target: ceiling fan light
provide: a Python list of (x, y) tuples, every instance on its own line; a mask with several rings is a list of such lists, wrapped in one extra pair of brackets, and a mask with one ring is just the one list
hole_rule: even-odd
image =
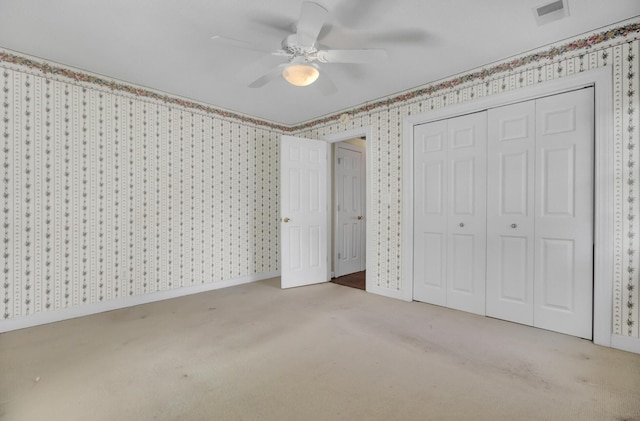
[(319, 70), (315, 67), (311, 65), (305, 64), (293, 64), (288, 66), (283, 70), (282, 75), (285, 80), (291, 84), (297, 86), (307, 86), (313, 83), (318, 79), (319, 75)]

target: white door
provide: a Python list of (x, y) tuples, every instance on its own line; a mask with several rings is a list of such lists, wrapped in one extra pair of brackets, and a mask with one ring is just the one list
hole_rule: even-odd
[(535, 142), (535, 101), (526, 102), (488, 110), (487, 213), (487, 272), (486, 315), (533, 326), (534, 216)]
[(486, 245), (486, 150), (487, 128), (486, 124), (487, 112), (482, 112), (450, 119), (448, 123), (448, 161), (449, 200), (447, 222), (448, 236), (447, 307), (485, 315)]
[(335, 191), (336, 221), (336, 247), (335, 276), (337, 277), (357, 272), (364, 270), (364, 193), (363, 150), (355, 145), (345, 144), (338, 144), (335, 150), (335, 175), (334, 179)]
[(592, 335), (593, 251), (593, 89), (585, 89), (489, 110), (487, 234), (487, 315), (590, 339)]
[(486, 111), (452, 119), (424, 124), (414, 127), (414, 197), (414, 299), (480, 314), (485, 311), (486, 173)]
[(534, 326), (585, 338), (592, 339), (593, 251), (593, 150), (594, 128), (593, 87), (560, 95), (540, 99), (536, 101), (536, 149), (537, 171), (536, 177), (535, 234)]
[(446, 305), (447, 247), (447, 227), (448, 185), (446, 176), (448, 172), (447, 151), (447, 121), (443, 120), (420, 125), (414, 127), (414, 235), (413, 239), (414, 261), (414, 285), (413, 298), (419, 301), (444, 306)]
[[(576, 91), (489, 110), (486, 119), (482, 113), (414, 126), (414, 299), (491, 316), (585, 338), (592, 339), (593, 263), (593, 193), (594, 129), (593, 87)], [(488, 142), (482, 132), (488, 133)]]
[(328, 147), (327, 142), (282, 135), (281, 142), (280, 165), (281, 189), (280, 199), (281, 203), (281, 287), (286, 288), (324, 282), (328, 281), (328, 255), (327, 248), (328, 220), (327, 181)]

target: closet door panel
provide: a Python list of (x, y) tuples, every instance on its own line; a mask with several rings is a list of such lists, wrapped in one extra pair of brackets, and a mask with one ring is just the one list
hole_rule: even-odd
[(486, 294), (487, 306), (486, 313), (490, 316), (529, 325), (533, 324), (534, 227), (535, 129), (535, 100), (488, 110), (487, 233), (487, 287)]
[(469, 263), (475, 261), (475, 235), (455, 234), (450, 236), (450, 259), (451, 275), (449, 279), (451, 280), (450, 290), (456, 293), (469, 294), (473, 294), (474, 290), (474, 265)]
[[(531, 248), (529, 245), (532, 239), (527, 236), (521, 236), (505, 235), (500, 237), (500, 241), (498, 253), (500, 257), (500, 266), (494, 269), (498, 271), (500, 280), (499, 289), (500, 294), (497, 298), (504, 301), (521, 305), (521, 308), (532, 308), (531, 278), (530, 274), (532, 265), (530, 260)], [(533, 311), (523, 313), (523, 320), (519, 323), (532, 324)], [(512, 315), (510, 320), (516, 317)]]
[(448, 186), (446, 181), (447, 171), (447, 121), (441, 121), (415, 126), (414, 132), (414, 299), (424, 302), (446, 306), (447, 240), (447, 226)]
[(447, 307), (485, 315), (486, 221), (486, 142), (487, 136), (486, 111), (455, 118), (448, 120), (448, 183), (449, 187), (447, 255)]
[(564, 94), (536, 100), (536, 155), (539, 162), (536, 178), (535, 291), (534, 326), (590, 339), (592, 335), (593, 253), (593, 87)]

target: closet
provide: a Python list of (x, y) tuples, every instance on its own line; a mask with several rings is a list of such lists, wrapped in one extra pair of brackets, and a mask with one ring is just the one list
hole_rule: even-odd
[(593, 87), (495, 108), (481, 112), (414, 126), (414, 299), (591, 339), (592, 333), (593, 257), (593, 190), (594, 128)]

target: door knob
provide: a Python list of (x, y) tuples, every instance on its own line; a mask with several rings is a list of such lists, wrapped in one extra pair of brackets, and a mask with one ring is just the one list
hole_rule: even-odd
[(283, 222), (285, 222), (286, 223), (290, 221), (291, 220), (287, 217), (286, 216), (283, 220)]
[(459, 223), (460, 228), (461, 227), (464, 227), (464, 223), (460, 222), (462, 223)]
[(517, 224), (513, 223), (515, 224), (511, 224), (511, 228), (515, 228), (513, 229), (517, 228)]
[(362, 220), (363, 218), (363, 216), (357, 216), (358, 221), (359, 220)]

